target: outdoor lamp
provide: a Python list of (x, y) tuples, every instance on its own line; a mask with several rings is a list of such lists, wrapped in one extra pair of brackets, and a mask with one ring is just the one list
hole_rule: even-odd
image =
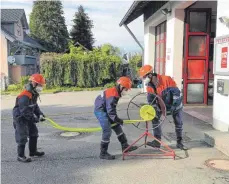
[(162, 9), (161, 11), (164, 15), (168, 15), (166, 14), (171, 13), (171, 10), (169, 10), (166, 8), (164, 9)]

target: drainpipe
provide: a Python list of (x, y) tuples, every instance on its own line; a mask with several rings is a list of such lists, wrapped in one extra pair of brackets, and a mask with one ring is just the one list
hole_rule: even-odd
[(124, 26), (134, 39), (140, 47), (142, 50), (144, 55), (144, 49), (140, 43), (135, 36), (131, 31), (127, 25), (125, 23)]
[(144, 63), (144, 49), (142, 45), (140, 43), (132, 32), (126, 24), (124, 24), (124, 26), (130, 34), (134, 39), (138, 45), (139, 45), (142, 50), (143, 55), (142, 56), (143, 60), (142, 58), (142, 66)]
[[(132, 32), (126, 24), (123, 24), (124, 26), (130, 34), (134, 39), (139, 46), (142, 50), (142, 67), (144, 64), (144, 49), (142, 45), (140, 43)], [(142, 91), (143, 90), (142, 92), (144, 92), (144, 87), (143, 87)]]

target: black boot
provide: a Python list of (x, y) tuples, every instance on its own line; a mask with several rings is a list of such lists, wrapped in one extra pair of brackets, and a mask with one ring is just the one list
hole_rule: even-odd
[(154, 140), (151, 142), (147, 142), (147, 145), (155, 148), (160, 148), (161, 145), (158, 141)]
[(188, 150), (188, 148), (183, 145), (182, 141), (182, 137), (178, 137), (177, 139), (177, 143), (176, 147), (182, 150)]
[(31, 158), (27, 158), (24, 153), (25, 149), (25, 145), (18, 145), (17, 149), (18, 155), (17, 160), (21, 162), (28, 163), (26, 162), (31, 162), (32, 161)]
[[(119, 142), (121, 143), (122, 151), (123, 152), (127, 147), (128, 149), (129, 145), (127, 142), (127, 139), (124, 133), (122, 135), (118, 137)], [(130, 152), (135, 150), (139, 148), (136, 146), (132, 146), (125, 152)]]
[(100, 150), (101, 149), (100, 155), (100, 159), (112, 160), (115, 159), (115, 156), (110, 154), (107, 152), (109, 143), (107, 143), (101, 142), (101, 143), (100, 147), (101, 146)]
[(37, 149), (37, 137), (31, 137), (29, 140), (29, 146), (30, 156), (36, 156), (40, 157), (44, 155), (46, 153), (42, 152), (38, 152)]

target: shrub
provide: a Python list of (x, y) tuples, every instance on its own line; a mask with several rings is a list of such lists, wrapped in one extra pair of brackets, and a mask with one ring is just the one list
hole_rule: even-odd
[(104, 86), (105, 88), (109, 88), (114, 87), (116, 83), (114, 82), (110, 83), (109, 83)]
[(8, 86), (7, 91), (18, 91), (23, 90), (25, 86), (28, 82), (29, 80), (29, 76), (23, 76), (23, 78), (22, 76), (19, 82), (20, 83), (14, 84), (12, 84)]
[(132, 73), (132, 78), (138, 78), (138, 72), (141, 66), (142, 58), (142, 56), (140, 55), (135, 55), (131, 57), (129, 63), (129, 68), (131, 69)]
[(16, 91), (20, 90), (20, 86), (17, 84), (12, 84), (8, 86), (7, 91)]
[(20, 89), (23, 89), (25, 85), (29, 82), (29, 76), (22, 76), (18, 85), (19, 85)]
[(115, 82), (120, 75), (120, 71), (121, 59), (117, 54), (113, 54), (104, 51), (104, 49), (97, 48), (90, 52), (86, 52), (81, 48), (76, 48), (70, 45), (70, 53), (61, 55), (61, 54), (50, 53), (46, 53), (41, 55), (41, 72), (46, 79), (47, 83), (47, 89), (52, 87), (59, 86), (63, 87), (64, 86), (72, 87), (88, 88), (101, 87), (109, 83)]

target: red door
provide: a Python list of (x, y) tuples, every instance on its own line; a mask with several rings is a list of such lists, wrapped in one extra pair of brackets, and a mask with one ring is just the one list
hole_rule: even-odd
[(165, 70), (166, 52), (166, 22), (164, 22), (159, 25), (155, 27), (156, 33), (155, 51), (155, 66), (154, 66), (156, 74), (157, 73), (163, 75), (165, 74)]
[(184, 84), (184, 104), (207, 104), (208, 94), (208, 82), (209, 74), (208, 70), (209, 66), (209, 56), (210, 34), (211, 32), (210, 27), (211, 9), (187, 9), (186, 12), (185, 36), (185, 42), (184, 65), (184, 70), (183, 74)]

